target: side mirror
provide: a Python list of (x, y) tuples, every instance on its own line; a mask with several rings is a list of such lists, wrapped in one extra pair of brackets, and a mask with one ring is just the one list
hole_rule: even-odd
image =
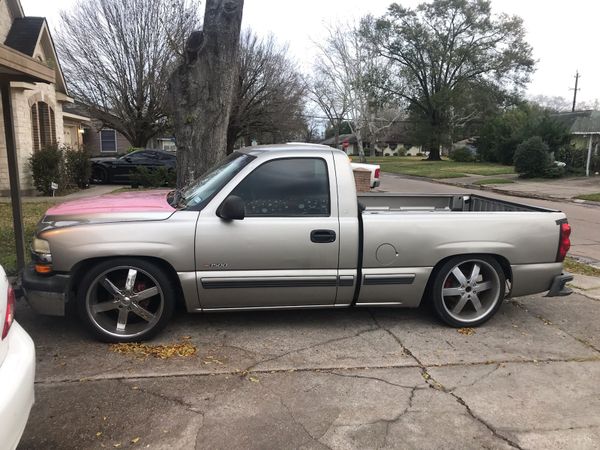
[(132, 160), (130, 157), (125, 157), (124, 159), (125, 161), (130, 163)]
[(228, 220), (243, 220), (245, 216), (245, 205), (243, 199), (238, 196), (232, 195), (226, 198), (217, 211), (217, 215), (223, 219)]

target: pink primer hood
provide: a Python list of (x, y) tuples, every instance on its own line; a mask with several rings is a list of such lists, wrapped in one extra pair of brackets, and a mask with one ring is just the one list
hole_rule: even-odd
[(145, 220), (163, 220), (169, 217), (175, 210), (167, 201), (168, 190), (153, 190), (137, 192), (113, 194), (78, 199), (59, 204), (48, 209), (42, 221), (42, 225), (61, 226), (67, 226), (79, 223), (98, 223)]

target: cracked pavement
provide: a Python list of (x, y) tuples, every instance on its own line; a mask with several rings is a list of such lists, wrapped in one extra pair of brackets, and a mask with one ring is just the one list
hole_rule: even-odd
[(36, 316), (21, 302), (17, 308), (17, 319), (33, 338), (37, 349), (36, 402), (19, 448), (25, 449), (152, 448), (158, 449), (281, 448), (420, 448), (524, 448), (596, 448), (600, 438), (600, 332), (600, 301), (577, 294), (562, 298), (526, 297), (505, 302), (496, 317), (469, 336), (440, 324), (426, 310), (378, 309), (282, 311), (195, 315), (178, 313), (165, 331), (151, 343), (175, 343), (185, 336), (198, 348), (197, 356), (163, 360), (110, 352), (108, 345), (95, 342), (85, 335), (74, 319)]

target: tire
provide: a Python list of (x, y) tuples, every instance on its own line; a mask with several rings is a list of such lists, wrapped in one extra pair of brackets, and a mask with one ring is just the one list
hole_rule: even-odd
[(492, 257), (481, 255), (467, 255), (454, 257), (445, 262), (435, 273), (430, 293), (432, 306), (437, 316), (447, 324), (453, 327), (473, 327), (481, 325), (491, 318), (500, 308), (505, 296), (506, 279), (500, 264)]
[(96, 338), (105, 342), (135, 342), (150, 339), (165, 327), (172, 315), (175, 303), (175, 288), (172, 281), (162, 268), (154, 263), (140, 258), (117, 258), (100, 262), (84, 275), (77, 289), (77, 306), (79, 318), (86, 329)]
[(92, 177), (91, 177), (94, 182), (101, 184), (105, 184), (109, 183), (109, 175), (107, 169), (106, 169), (102, 167), (94, 167), (92, 170)]

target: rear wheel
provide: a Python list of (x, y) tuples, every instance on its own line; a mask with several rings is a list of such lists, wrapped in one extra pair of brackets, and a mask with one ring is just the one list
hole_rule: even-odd
[(135, 258), (120, 258), (105, 261), (97, 265), (84, 276), (78, 290), (78, 313), (85, 327), (98, 339), (108, 342), (129, 342), (146, 340), (155, 335), (165, 327), (172, 314), (175, 301), (174, 295), (175, 291), (169, 278), (159, 266), (146, 260)]
[(477, 326), (489, 320), (497, 311), (500, 307), (505, 295), (505, 276), (501, 267), (494, 258), (486, 256), (461, 256), (452, 258), (442, 265), (436, 273), (432, 286), (432, 304), (436, 313), (443, 321), (452, 326), (457, 327)]

